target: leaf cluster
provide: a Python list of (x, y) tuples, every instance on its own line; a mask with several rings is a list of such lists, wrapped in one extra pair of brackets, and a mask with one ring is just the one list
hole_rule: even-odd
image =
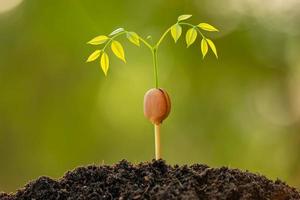
[(119, 28), (111, 32), (108, 36), (102, 35), (96, 37), (89, 41), (88, 44), (93, 45), (104, 45), (103, 48), (95, 50), (93, 53), (91, 53), (86, 62), (90, 62), (100, 59), (100, 65), (106, 77), (108, 72), (110, 63), (109, 58), (107, 51), (107, 47), (111, 46), (110, 47), (114, 55), (121, 60), (126, 63), (124, 48), (120, 42), (115, 39), (122, 35), (126, 35), (126, 38), (132, 43), (139, 47), (141, 42), (145, 44), (152, 52), (152, 53), (157, 50), (159, 45), (168, 33), (169, 31), (176, 44), (182, 34), (182, 26), (186, 26), (190, 27), (187, 31), (185, 35), (185, 40), (188, 47), (192, 45), (196, 40), (199, 34), (202, 37), (200, 45), (203, 58), (207, 55), (209, 49), (211, 49), (217, 59), (218, 57), (217, 50), (215, 45), (213, 41), (205, 36), (201, 31), (218, 32), (219, 30), (213, 26), (207, 23), (200, 23), (197, 25), (193, 25), (184, 21), (192, 17), (192, 15), (182, 15), (178, 17), (177, 22), (173, 25), (163, 34), (159, 40), (154, 46), (150, 44), (136, 33), (131, 31), (127, 31), (123, 28)]
[(213, 41), (205, 36), (204, 35), (201, 31), (202, 30), (212, 32), (218, 32), (219, 30), (213, 26), (207, 23), (199, 23), (198, 25), (194, 25), (187, 23), (181, 21), (183, 21), (188, 19), (193, 16), (191, 15), (182, 15), (178, 17), (177, 23), (172, 26), (171, 29), (171, 34), (175, 42), (176, 43), (182, 34), (182, 26), (185, 25), (192, 27), (187, 30), (185, 37), (186, 42), (187, 46), (188, 47), (194, 43), (196, 40), (199, 33), (202, 37), (201, 42), (201, 51), (204, 59), (207, 53), (209, 48), (212, 50), (216, 57), (217, 59), (218, 57), (217, 50), (215, 45)]
[(93, 45), (100, 45), (105, 44), (103, 48), (95, 50), (88, 58), (86, 62), (91, 62), (96, 60), (100, 57), (100, 65), (106, 77), (109, 69), (109, 57), (106, 51), (106, 48), (110, 45), (112, 51), (115, 56), (120, 59), (125, 63), (126, 63), (125, 54), (122, 44), (118, 41), (114, 39), (120, 35), (125, 34), (126, 34), (128, 40), (134, 44), (138, 46), (140, 46), (140, 37), (134, 32), (130, 32), (126, 31), (122, 28), (118, 28), (109, 34), (109, 36), (101, 35), (94, 38), (88, 42), (88, 44)]

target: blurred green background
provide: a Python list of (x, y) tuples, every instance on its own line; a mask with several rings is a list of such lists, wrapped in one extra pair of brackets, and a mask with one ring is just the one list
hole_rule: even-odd
[(178, 15), (185, 14), (194, 14), (190, 22), (196, 24), (203, 22), (211, 23), (220, 29), (221, 33), (206, 33), (215, 41), (219, 54), (219, 61), (210, 52), (206, 59), (202, 60), (199, 39), (187, 50), (183, 36), (176, 45), (169, 35), (159, 49), (159, 66), (160, 86), (167, 89), (172, 99), (172, 109), (170, 117), (164, 123), (162, 129), (163, 157), (171, 164), (205, 163), (212, 166), (227, 166), (249, 170), (261, 173), (272, 179), (279, 178), (296, 187), (300, 187), (300, 25), (300, 2), (296, 0), (279, 0), (271, 1), (249, 0), (183, 0), (154, 0), (150, 1), (130, 0), (125, 1), (67, 0), (62, 1), (46, 0), (0, 0), (0, 191), (11, 192), (41, 175), (45, 175), (58, 178), (66, 171), (81, 165), (106, 163), (111, 164), (123, 159), (127, 159), (133, 162), (148, 161), (154, 157), (154, 147), (153, 126), (143, 117), (143, 97), (145, 92), (154, 86), (152, 62), (151, 54), (145, 46), (139, 48), (130, 43), (124, 38), (120, 39), (125, 49), (127, 65), (112, 55), (109, 75), (105, 78), (97, 62), (85, 64), (86, 57), (96, 48), (85, 44), (89, 39), (101, 34), (108, 34), (113, 30), (120, 27), (135, 31), (142, 36), (152, 35), (154, 43), (166, 29), (175, 22)]

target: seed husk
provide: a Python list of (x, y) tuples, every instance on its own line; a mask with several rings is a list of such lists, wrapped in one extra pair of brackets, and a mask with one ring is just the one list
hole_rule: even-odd
[(154, 88), (147, 91), (144, 97), (144, 115), (154, 124), (158, 125), (162, 123), (168, 116), (170, 112), (171, 108), (171, 103), (170, 98), (168, 94), (164, 89), (158, 88)]

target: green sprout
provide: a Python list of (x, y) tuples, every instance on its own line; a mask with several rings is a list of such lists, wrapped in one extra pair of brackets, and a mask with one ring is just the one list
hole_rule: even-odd
[(201, 31), (218, 32), (219, 30), (213, 26), (207, 23), (201, 23), (194, 25), (184, 21), (192, 17), (192, 15), (182, 15), (178, 17), (177, 22), (166, 30), (155, 44), (151, 44), (146, 40), (152, 37), (149, 36), (145, 39), (138, 35), (136, 32), (128, 31), (123, 28), (119, 28), (110, 33), (108, 36), (104, 35), (97, 36), (87, 43), (91, 45), (102, 45), (103, 47), (94, 51), (88, 58), (86, 62), (91, 62), (100, 58), (100, 65), (106, 77), (109, 69), (109, 57), (107, 53), (107, 49), (109, 46), (116, 57), (126, 63), (125, 54), (122, 44), (116, 40), (119, 37), (125, 35), (129, 41), (139, 47), (142, 42), (151, 52), (153, 60), (153, 65), (155, 81), (155, 88), (151, 89), (145, 94), (144, 103), (144, 114), (154, 124), (155, 136), (155, 154), (156, 159), (161, 159), (160, 134), (160, 126), (162, 122), (169, 114), (171, 107), (171, 102), (169, 96), (165, 90), (159, 88), (159, 87), (157, 56), (158, 50), (160, 45), (169, 32), (176, 43), (182, 34), (182, 27), (184, 26), (188, 27), (185, 37), (187, 48), (193, 44), (196, 40), (199, 34), (201, 37), (201, 49), (203, 60), (208, 53), (209, 47), (218, 59), (217, 49), (213, 41), (205, 36)]

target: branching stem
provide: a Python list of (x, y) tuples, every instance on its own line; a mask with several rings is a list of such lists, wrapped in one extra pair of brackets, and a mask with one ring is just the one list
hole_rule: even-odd
[(152, 52), (153, 48), (146, 40), (145, 40), (141, 37), (139, 35), (139, 40), (143, 42)]
[(171, 27), (167, 29), (161, 37), (155, 46), (157, 49), (165, 37), (171, 29)]
[(205, 37), (197, 26), (193, 25), (189, 23), (183, 22), (179, 22), (180, 25), (186, 25), (196, 29), (203, 38), (205, 38)]
[(119, 36), (124, 34), (128, 32), (126, 31), (122, 32), (121, 32), (117, 34), (110, 38), (109, 39), (106, 43), (104, 47), (103, 46), (102, 51), (105, 51), (106, 48), (113, 40), (114, 39)]
[[(148, 43), (145, 39), (139, 36), (138, 37), (141, 42), (151, 51), (153, 60), (153, 65), (155, 81), (155, 87), (158, 88), (159, 86), (158, 71), (157, 56), (157, 52), (160, 45), (166, 36), (171, 30), (172, 25), (171, 27), (170, 27), (166, 30), (155, 45), (152, 45)], [(119, 33), (118, 33), (110, 38), (109, 39), (106, 43), (102, 50), (104, 52), (107, 47), (115, 38), (125, 34), (128, 34), (128, 31), (123, 31)], [(183, 22), (177, 22), (178, 24), (183, 25), (189, 26), (195, 28), (204, 39), (205, 37), (199, 29), (198, 27), (189, 23)]]

